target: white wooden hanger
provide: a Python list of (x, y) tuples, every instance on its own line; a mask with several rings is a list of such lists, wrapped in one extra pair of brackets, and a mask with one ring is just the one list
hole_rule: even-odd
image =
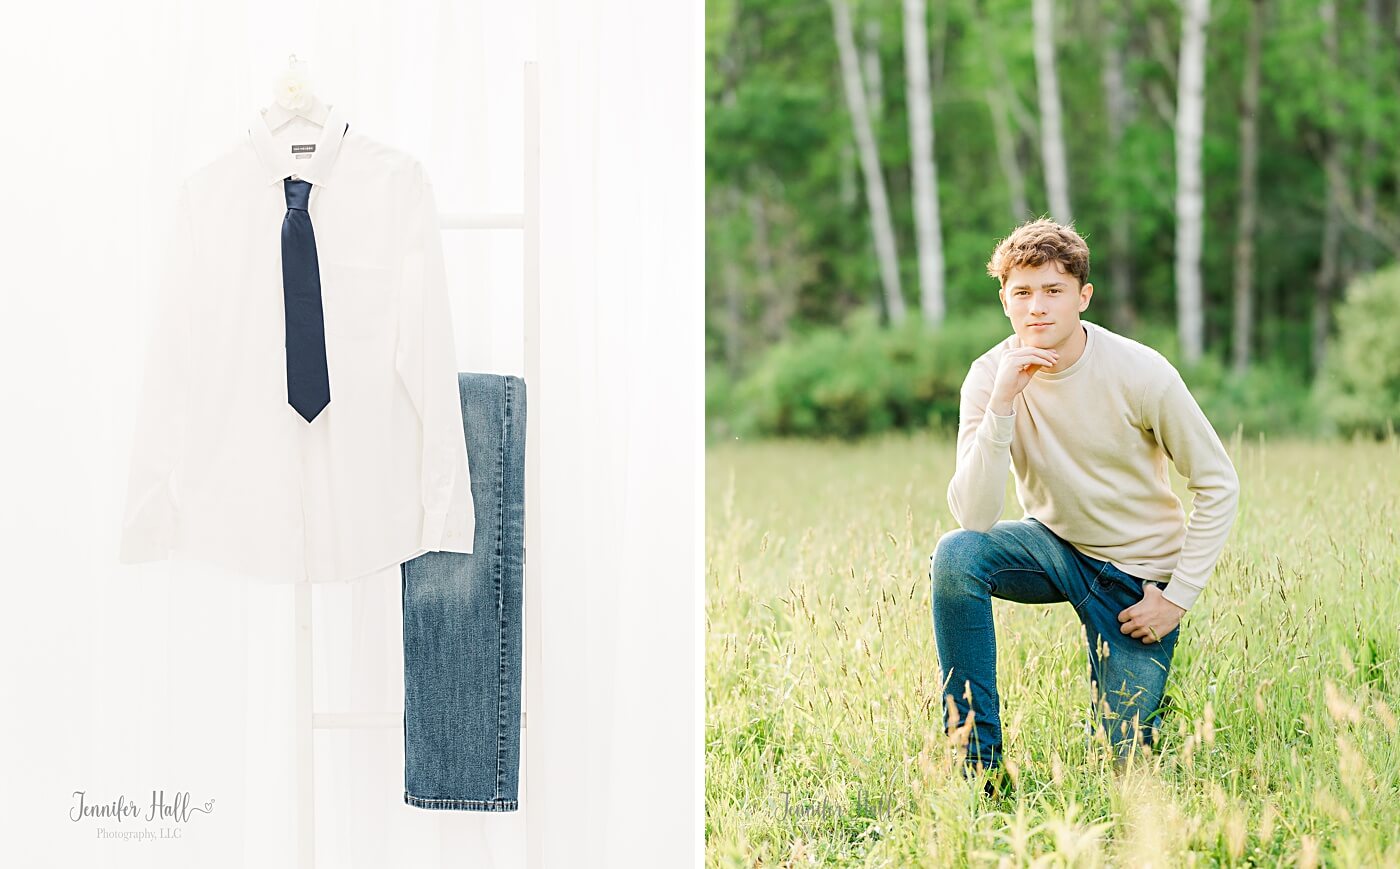
[(288, 67), (279, 77), (275, 86), (275, 98), (272, 104), (260, 110), (269, 130), (274, 132), (289, 121), (299, 117), (323, 128), (329, 113), (329, 108), (316, 95), (312, 89), (305, 61), (298, 61), (295, 54), (289, 56)]

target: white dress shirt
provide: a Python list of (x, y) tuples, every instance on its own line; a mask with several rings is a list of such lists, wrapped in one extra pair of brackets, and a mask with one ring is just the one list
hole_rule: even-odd
[[(120, 561), (134, 563), (171, 557), (209, 563), (274, 582), (351, 580), (432, 551), (471, 552), (475, 525), (439, 222), (432, 185), (418, 159), (350, 129), (334, 105), (323, 128), (296, 118), (274, 136), (259, 113), (253, 117), (246, 137), (178, 183), (130, 470)], [(309, 424), (287, 401), (280, 231), (287, 208), (283, 180), (290, 176), (312, 182), (308, 210), (316, 237), (331, 403)]]

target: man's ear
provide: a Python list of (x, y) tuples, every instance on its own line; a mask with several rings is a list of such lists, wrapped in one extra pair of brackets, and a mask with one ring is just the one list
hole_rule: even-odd
[(1003, 308), (1003, 312), (1007, 317), (1011, 316), (1006, 302), (1004, 285), (998, 290), (998, 296)]
[(1080, 293), (1080, 300), (1079, 311), (1082, 313), (1088, 306), (1093, 293), (1093, 287), (1092, 283), (1086, 283), (1081, 286)]

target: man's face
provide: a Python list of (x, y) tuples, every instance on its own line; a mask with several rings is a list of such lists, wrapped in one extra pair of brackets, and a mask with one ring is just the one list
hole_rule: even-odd
[(1013, 329), (1024, 345), (1042, 348), (1059, 348), (1081, 327), (1079, 314), (1087, 308), (1093, 289), (1091, 282), (1079, 287), (1077, 279), (1066, 271), (1062, 263), (1052, 260), (1038, 267), (1013, 267), (999, 294), (1006, 314), (1011, 322)]

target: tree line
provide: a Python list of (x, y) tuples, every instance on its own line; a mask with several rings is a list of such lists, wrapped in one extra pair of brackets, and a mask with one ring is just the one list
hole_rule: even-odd
[(983, 269), (996, 240), (1027, 218), (1044, 215), (1076, 226), (1092, 247), (1095, 302), (1088, 316), (1130, 336), (1152, 323), (1172, 329), (1183, 362), (1214, 353), (1241, 374), (1262, 361), (1310, 377), (1327, 358), (1334, 308), (1348, 282), (1400, 258), (1400, 0), (933, 0), (714, 0), (707, 4), (707, 356), (734, 377), (791, 334), (873, 308), (891, 325), (916, 317), (935, 326), (995, 304), (996, 284)]

